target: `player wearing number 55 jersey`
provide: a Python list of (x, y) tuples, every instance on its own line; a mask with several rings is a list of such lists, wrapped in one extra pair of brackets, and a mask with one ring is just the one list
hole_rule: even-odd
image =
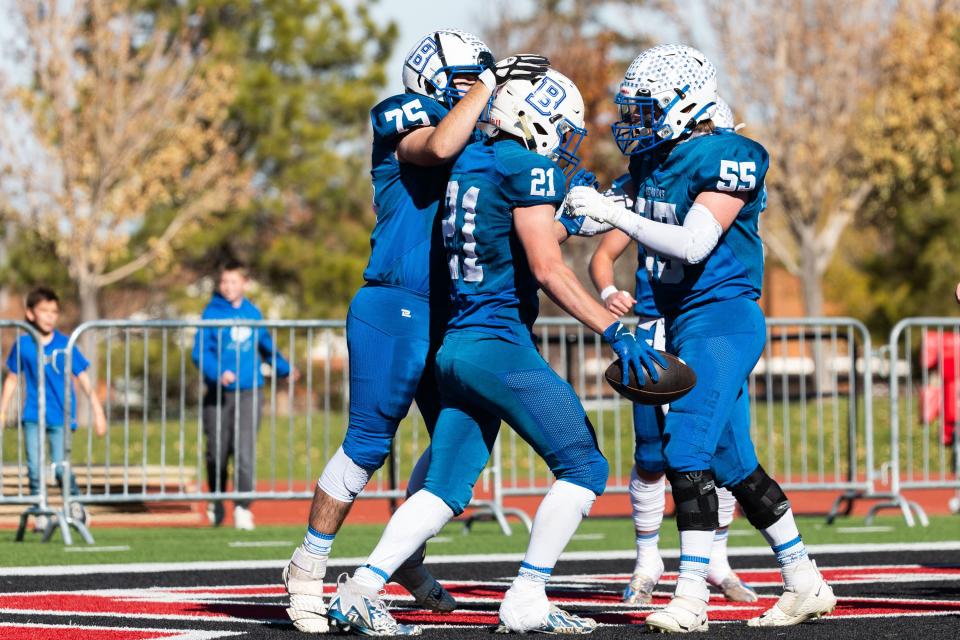
[(468, 505), (474, 485), (488, 459), (502, 420), (508, 423), (545, 459), (557, 479), (536, 513), (529, 546), (518, 576), (507, 592), (499, 613), (504, 630), (579, 633), (591, 632), (596, 623), (549, 606), (544, 587), (561, 552), (605, 485), (609, 466), (598, 448), (594, 431), (573, 389), (551, 369), (535, 348), (530, 329), (538, 313), (538, 289), (542, 287), (561, 306), (605, 338), (632, 369), (652, 368), (650, 349), (622, 327), (613, 314), (593, 300), (561, 258), (560, 245), (568, 231), (553, 217), (564, 196), (566, 176), (577, 167), (576, 149), (584, 132), (583, 100), (574, 84), (552, 69), (539, 83), (512, 80), (497, 90), (488, 116), (490, 140), (469, 145), (454, 164), (446, 192), (446, 210), (442, 227), (452, 289), (451, 316), (435, 364), (443, 405), (432, 442), (432, 455), (424, 487), (397, 510), (369, 561), (341, 586), (331, 608), (349, 609), (348, 602), (357, 600), (355, 582), (379, 587), (402, 559)]
[(756, 302), (761, 292), (763, 259), (757, 219), (764, 206), (763, 184), (769, 156), (760, 144), (730, 131), (715, 130), (710, 122), (717, 105), (716, 70), (700, 51), (680, 45), (660, 45), (644, 52), (628, 67), (616, 99), (621, 114), (612, 131), (622, 152), (631, 155), (630, 174), (636, 193), (636, 215), (589, 189), (573, 188), (566, 202), (572, 215), (586, 215), (619, 228), (648, 249), (647, 263), (656, 307), (665, 316), (667, 349), (683, 359), (697, 372), (697, 387), (671, 406), (664, 425), (663, 452), (674, 499), (681, 542), (680, 573), (672, 602), (646, 619), (648, 627), (673, 633), (707, 629), (707, 578), (711, 547), (719, 523), (716, 484), (731, 489), (749, 521), (767, 537), (781, 566), (786, 591), (775, 606), (749, 623), (753, 626), (781, 626), (795, 624), (831, 611), (837, 600), (806, 553), (784, 492), (758, 463), (750, 435), (747, 380), (765, 345), (765, 318)]
[[(350, 364), (349, 424), (343, 443), (323, 471), (314, 494), (307, 533), (283, 574), (290, 600), (289, 614), (298, 630), (315, 633), (328, 630), (327, 611), (323, 601), (323, 577), (333, 541), (357, 494), (363, 489), (371, 474), (382, 466), (399, 424), (415, 398), (429, 432), (433, 429), (440, 407), (432, 370), (435, 331), (445, 320), (446, 285), (441, 242), (435, 235), (440, 204), (452, 160), (475, 135), (475, 125), (495, 86), (515, 77), (541, 78), (548, 61), (538, 56), (516, 56), (495, 64), (487, 46), (471, 34), (454, 30), (441, 30), (425, 35), (405, 58), (403, 75), (406, 93), (388, 98), (370, 110), (373, 133), (372, 176), (377, 221), (371, 236), (371, 257), (363, 276), (366, 283), (351, 302), (346, 324)], [(392, 577), (412, 593), (419, 605), (437, 611), (451, 611), (456, 604), (422, 565), (422, 548)], [(421, 484), (429, 449), (411, 478), (410, 488)], [(439, 290), (430, 279), (439, 273), (441, 277)], [(367, 614), (366, 623), (383, 631)]]

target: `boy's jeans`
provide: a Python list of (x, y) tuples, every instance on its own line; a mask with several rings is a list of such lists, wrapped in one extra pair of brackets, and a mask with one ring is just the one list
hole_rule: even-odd
[[(24, 422), (23, 425), (30, 493), (38, 495), (40, 487), (40, 451), (41, 441), (38, 424), (34, 422)], [(47, 425), (46, 432), (50, 453), (46, 463), (54, 463), (57, 482), (62, 483), (64, 452), (64, 425)], [(71, 475), (70, 493), (75, 496), (80, 494), (75, 476)]]

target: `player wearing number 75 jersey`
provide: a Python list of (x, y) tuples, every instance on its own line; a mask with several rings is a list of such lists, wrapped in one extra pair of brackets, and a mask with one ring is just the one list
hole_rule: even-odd
[[(363, 275), (365, 284), (352, 299), (346, 322), (350, 367), (349, 423), (342, 445), (325, 467), (315, 490), (306, 536), (282, 574), (290, 599), (289, 616), (300, 631), (315, 633), (328, 631), (327, 609), (323, 600), (323, 580), (333, 541), (354, 500), (387, 457), (397, 428), (415, 399), (428, 431), (432, 431), (439, 411), (439, 399), (433, 375), (433, 353), (446, 317), (447, 284), (438, 224), (439, 209), (453, 159), (475, 135), (475, 126), (494, 88), (512, 78), (538, 79), (546, 72), (548, 61), (540, 56), (514, 56), (495, 64), (487, 46), (470, 33), (448, 29), (427, 33), (407, 55), (402, 72), (406, 92), (386, 99), (371, 109), (373, 136), (371, 171), (377, 220), (371, 236), (371, 257)], [(419, 606), (448, 613), (456, 603), (424, 567), (421, 548), (393, 573), (392, 578), (412, 593)], [(392, 620), (364, 607), (360, 626), (376, 633), (396, 632), (398, 628)], [(408, 486), (415, 488), (423, 479), (429, 448), (415, 469)]]
[(629, 170), (636, 194), (636, 213), (613, 203), (592, 189), (572, 188), (566, 203), (571, 215), (585, 215), (617, 227), (646, 248), (655, 306), (665, 317), (667, 350), (680, 357), (697, 372), (697, 386), (671, 406), (664, 423), (663, 454), (675, 504), (681, 541), (680, 572), (674, 597), (666, 608), (649, 615), (645, 624), (656, 630), (677, 632), (700, 631), (707, 629), (707, 576), (712, 544), (719, 523), (717, 485), (730, 489), (750, 522), (763, 533), (777, 556), (786, 590), (774, 607), (748, 623), (753, 626), (787, 626), (826, 614), (836, 605), (836, 599), (805, 550), (786, 497), (778, 484), (759, 465), (750, 436), (747, 380), (765, 345), (765, 320), (757, 301), (761, 292), (763, 259), (757, 219), (764, 206), (763, 183), (768, 164), (767, 153), (760, 144), (728, 130), (715, 130), (711, 121), (718, 101), (716, 70), (701, 52), (682, 45), (662, 45), (643, 52), (628, 68), (615, 99), (621, 114), (612, 131), (622, 153), (630, 155)]
[(565, 227), (553, 218), (564, 197), (566, 177), (577, 167), (576, 149), (584, 133), (584, 103), (574, 83), (552, 69), (540, 82), (510, 81), (498, 89), (487, 117), (490, 140), (469, 145), (455, 162), (446, 191), (446, 210), (442, 227), (452, 289), (452, 308), (443, 343), (435, 359), (442, 400), (442, 409), (433, 435), (431, 459), (424, 486), (397, 510), (369, 560), (339, 590), (330, 611), (350, 609), (358, 581), (376, 589), (408, 554), (468, 505), (474, 485), (488, 459), (502, 420), (519, 433), (545, 460), (557, 479), (537, 511), (526, 556), (499, 610), (503, 630), (515, 632), (589, 633), (597, 623), (562, 611), (549, 604), (544, 588), (558, 557), (606, 483), (609, 466), (599, 450), (594, 430), (571, 386), (558, 376), (537, 352), (531, 331), (538, 312), (538, 288), (542, 288), (563, 308), (603, 337), (642, 380), (653, 367), (649, 360), (660, 357), (628, 331), (587, 292), (561, 258), (560, 243), (568, 237)]

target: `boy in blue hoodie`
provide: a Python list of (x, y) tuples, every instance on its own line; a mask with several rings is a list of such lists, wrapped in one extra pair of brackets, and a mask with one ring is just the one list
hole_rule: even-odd
[[(281, 379), (296, 373), (275, 347), (267, 329), (244, 326), (203, 328), (196, 335), (192, 358), (204, 377), (206, 385), (202, 413), (206, 445), (207, 478), (211, 492), (226, 491), (228, 460), (233, 455), (237, 481), (235, 491), (253, 491), (255, 482), (255, 443), (260, 420), (261, 403), (259, 390), (265, 382), (260, 368), (263, 361), (274, 367), (274, 374)], [(217, 289), (202, 315), (202, 320), (262, 320), (262, 313), (245, 296), (248, 281), (245, 266), (238, 262), (230, 261), (221, 270)], [(254, 526), (249, 500), (236, 500), (234, 510), (234, 524), (237, 529), (252, 530)], [(216, 501), (208, 507), (208, 517), (214, 526), (220, 526), (224, 516), (223, 502)]]

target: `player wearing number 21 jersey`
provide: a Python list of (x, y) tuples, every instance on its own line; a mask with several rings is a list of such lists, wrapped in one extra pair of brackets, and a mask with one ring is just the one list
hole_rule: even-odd
[(443, 405), (431, 444), (432, 454), (423, 489), (412, 495), (395, 513), (375, 550), (351, 580), (389, 575), (407, 555), (468, 506), (474, 485), (488, 459), (502, 420), (519, 433), (544, 459), (557, 479), (536, 513), (528, 551), (499, 611), (503, 631), (589, 633), (597, 623), (551, 607), (544, 588), (560, 553), (605, 486), (608, 470), (592, 427), (573, 389), (551, 369), (535, 348), (530, 330), (538, 312), (538, 288), (543, 288), (559, 304), (604, 337), (634, 371), (650, 365), (651, 352), (586, 292), (562, 258), (559, 245), (568, 233), (553, 217), (564, 197), (567, 175), (577, 167), (576, 149), (583, 134), (583, 101), (574, 83), (552, 69), (540, 82), (510, 81), (497, 90), (487, 116), (489, 140), (468, 146), (454, 164), (447, 187), (442, 227), (452, 291), (450, 320), (435, 365)]

